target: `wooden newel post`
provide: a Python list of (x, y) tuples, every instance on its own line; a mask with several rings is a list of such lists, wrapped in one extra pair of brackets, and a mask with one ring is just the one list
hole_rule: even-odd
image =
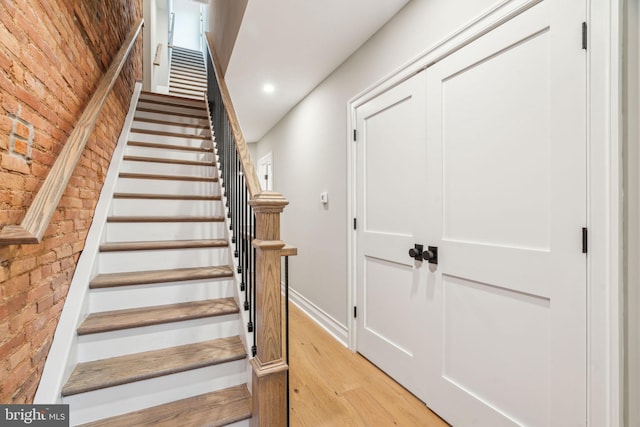
[(285, 244), (280, 239), (280, 215), (288, 202), (281, 194), (272, 192), (262, 192), (248, 203), (254, 208), (256, 219), (256, 238), (253, 243), (256, 253), (256, 326), (257, 354), (251, 362), (253, 371), (252, 395), (253, 405), (251, 425), (263, 427), (286, 427), (288, 409), (286, 401), (286, 375), (288, 368), (282, 350), (283, 346), (281, 304), (281, 251)]

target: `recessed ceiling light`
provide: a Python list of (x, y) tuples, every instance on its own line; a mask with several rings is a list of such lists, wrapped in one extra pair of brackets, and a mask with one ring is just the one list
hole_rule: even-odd
[(275, 92), (275, 86), (272, 84), (265, 84), (263, 87), (263, 91), (266, 93), (271, 93)]

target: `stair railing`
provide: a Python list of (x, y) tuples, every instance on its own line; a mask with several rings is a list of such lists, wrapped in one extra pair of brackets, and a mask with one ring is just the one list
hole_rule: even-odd
[(121, 47), (88, 103), (34, 199), (20, 225), (6, 225), (0, 232), (0, 245), (35, 244), (40, 243), (53, 215), (64, 192), (89, 138), (96, 124), (97, 119), (134, 45), (143, 24), (143, 19), (140, 19), (129, 32)]
[(238, 121), (214, 47), (212, 35), (206, 32), (208, 79), (208, 105), (212, 119), (230, 225), (241, 278), (241, 287), (244, 297), (244, 309), (250, 312), (248, 330), (253, 332), (252, 355), (252, 426), (273, 427), (282, 427), (288, 424), (288, 405), (287, 382), (288, 366), (286, 358), (286, 330), (283, 334), (281, 286), (281, 256), (295, 254), (291, 251), (284, 251), (285, 244), (280, 238), (280, 215), (288, 202), (281, 194), (262, 190), (245, 140)]

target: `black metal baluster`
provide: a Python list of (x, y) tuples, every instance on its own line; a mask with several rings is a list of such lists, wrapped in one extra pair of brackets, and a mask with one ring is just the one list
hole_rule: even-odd
[[(252, 248), (253, 255), (252, 268), (252, 284), (251, 295), (252, 311), (254, 328), (253, 339), (252, 354), (254, 357), (257, 353), (257, 348), (256, 333), (257, 329), (256, 318), (256, 302), (255, 304), (256, 296), (256, 253), (255, 248)], [(256, 235), (256, 228), (255, 215), (252, 215), (252, 224), (253, 222), (251, 240), (255, 239)]]

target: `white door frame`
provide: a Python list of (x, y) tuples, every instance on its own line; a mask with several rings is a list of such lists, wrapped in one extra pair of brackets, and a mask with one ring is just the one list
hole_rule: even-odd
[(626, 166), (626, 204), (625, 208), (626, 236), (625, 248), (626, 276), (626, 308), (627, 312), (626, 327), (626, 343), (627, 347), (625, 373), (627, 380), (625, 401), (627, 405), (626, 418), (626, 425), (632, 426), (640, 424), (640, 407), (633, 403), (640, 401), (640, 267), (637, 262), (640, 257), (640, 150), (638, 146), (640, 127), (637, 118), (640, 113), (640, 0), (628, 0), (625, 9), (626, 23), (626, 57), (624, 86), (626, 113), (625, 134)]
[[(613, 427), (621, 425), (623, 418), (623, 309), (622, 238), (623, 228), (622, 188), (623, 184), (621, 118), (621, 49), (623, 0), (586, 0), (588, 23), (587, 76), (588, 200), (589, 254), (587, 264), (588, 287), (587, 328), (588, 332), (587, 367), (587, 420), (590, 427)], [(502, 23), (543, 0), (505, 0), (457, 31), (349, 100), (348, 104), (347, 151), (348, 179), (348, 204), (347, 220), (350, 225), (356, 213), (355, 150), (353, 139), (356, 108), (382, 92), (466, 45)], [(356, 233), (353, 229), (348, 235), (348, 291), (349, 347), (355, 351), (355, 320), (351, 314), (356, 302)]]

